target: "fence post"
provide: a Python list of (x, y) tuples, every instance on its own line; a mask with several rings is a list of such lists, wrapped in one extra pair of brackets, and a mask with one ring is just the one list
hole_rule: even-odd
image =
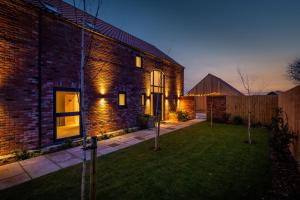
[(91, 152), (91, 158), (90, 175), (90, 200), (96, 200), (96, 168), (97, 150), (97, 138), (96, 136), (92, 136), (91, 139), (91, 144), (90, 148)]

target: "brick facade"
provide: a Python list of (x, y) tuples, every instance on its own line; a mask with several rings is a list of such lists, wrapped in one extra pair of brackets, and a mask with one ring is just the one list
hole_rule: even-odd
[(211, 116), (211, 109), (212, 111), (212, 117), (215, 122), (225, 122), (226, 118), (226, 96), (207, 96), (207, 111), (206, 116), (207, 114), (207, 119), (210, 120)]
[[(0, 156), (18, 149), (32, 149), (55, 144), (53, 116), (54, 104), (54, 88), (79, 88), (80, 50), (80, 28), (54, 15), (40, 10), (21, 1), (0, 1), (0, 36), (0, 112)], [(85, 67), (85, 101), (87, 109), (87, 131), (89, 135), (95, 135), (104, 132), (112, 131), (137, 125), (137, 116), (149, 111), (149, 103), (143, 108), (141, 101), (141, 94), (149, 94), (150, 88), (150, 73), (155, 69), (161, 70), (167, 79), (165, 89), (168, 93), (166, 108), (166, 120), (168, 116), (168, 112), (176, 109), (175, 96), (183, 94), (183, 78), (184, 68), (167, 60), (158, 58), (152, 55), (98, 34), (87, 31), (85, 36), (86, 44), (86, 57), (88, 61)], [(127, 108), (118, 108), (118, 91), (125, 91), (127, 95)], [(143, 56), (143, 68), (135, 68), (135, 55)]]
[(188, 113), (189, 119), (195, 119), (196, 117), (196, 112), (195, 97), (191, 96), (183, 96), (179, 98), (179, 110), (184, 111)]

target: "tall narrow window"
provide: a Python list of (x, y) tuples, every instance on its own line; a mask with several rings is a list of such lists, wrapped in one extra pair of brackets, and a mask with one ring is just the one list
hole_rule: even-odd
[(55, 122), (56, 128), (55, 126), (56, 134), (56, 139), (60, 139), (72, 137), (81, 135), (80, 134), (80, 108), (79, 103), (80, 93), (77, 91), (68, 91), (56, 90), (55, 93), (55, 101), (56, 105), (55, 112)]
[(121, 107), (125, 107), (126, 105), (126, 93), (124, 92), (119, 92), (118, 97), (118, 105)]
[(142, 68), (142, 57), (140, 56), (136, 56), (136, 67), (141, 68)]
[(145, 94), (142, 94), (141, 97), (141, 101), (143, 102), (141, 102), (143, 107), (144, 105), (145, 107)]

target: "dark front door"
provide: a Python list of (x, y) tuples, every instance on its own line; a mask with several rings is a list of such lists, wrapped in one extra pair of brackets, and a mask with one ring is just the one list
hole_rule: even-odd
[(160, 116), (161, 118), (162, 114), (162, 100), (161, 93), (154, 93), (152, 94), (153, 96), (153, 115), (156, 116)]

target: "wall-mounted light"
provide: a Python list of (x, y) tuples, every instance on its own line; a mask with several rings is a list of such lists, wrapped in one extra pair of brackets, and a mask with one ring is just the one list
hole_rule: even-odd
[(169, 94), (168, 96), (168, 90), (166, 90), (165, 93), (165, 98), (168, 98)]
[(149, 98), (150, 98), (150, 89), (147, 89), (146, 97)]
[(102, 100), (104, 97), (105, 99), (106, 95), (100, 93), (99, 96)]

